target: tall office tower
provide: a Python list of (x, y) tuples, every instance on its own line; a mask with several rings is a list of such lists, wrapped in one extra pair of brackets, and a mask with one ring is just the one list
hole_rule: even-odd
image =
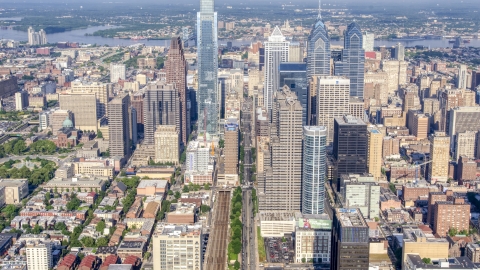
[(456, 85), (458, 89), (466, 89), (467, 87), (467, 66), (465, 65), (460, 65), (458, 71), (456, 83)]
[(349, 114), (350, 114), (355, 117), (359, 118), (365, 121), (367, 121), (367, 116), (365, 112), (365, 103), (363, 99), (361, 98), (354, 97), (350, 97), (349, 102)]
[(167, 60), (165, 61), (166, 77), (166, 82), (169, 84), (175, 84), (178, 91), (180, 95), (180, 124), (181, 128), (179, 129), (181, 141), (185, 146), (188, 140), (189, 132), (189, 127), (190, 119), (187, 118), (187, 88), (186, 79), (188, 67), (185, 59), (182, 41), (179, 36), (176, 38), (172, 38)]
[(217, 23), (217, 14), (214, 10), (214, 0), (200, 0), (200, 12), (197, 13), (197, 39), (198, 83), (197, 97), (198, 109), (198, 131), (203, 131), (212, 134), (217, 134), (219, 118), (218, 111), (218, 94), (217, 90), (218, 56)]
[(271, 166), (265, 166), (265, 178), (259, 181), (264, 181), (264, 184), (259, 185), (265, 187), (260, 190), (259, 201), (260, 210), (273, 211), (273, 210), (292, 211), (300, 211), (301, 207), (301, 200), (302, 154), (302, 107), (294, 92), (290, 91), (287, 85), (281, 90), (276, 92), (272, 112), (272, 125), (270, 142), (271, 154)]
[(456, 107), (449, 110), (448, 112), (449, 120), (448, 118), (447, 134), (450, 138), (450, 150), (454, 153), (454, 146), (456, 139), (457, 134), (467, 131), (476, 131), (480, 130), (480, 107)]
[(344, 48), (342, 51), (342, 60), (338, 62), (335, 62), (334, 72), (336, 76), (347, 76), (350, 80), (350, 96), (363, 98), (364, 92), (364, 76), (365, 56), (365, 52), (362, 48), (363, 42), (363, 36), (359, 26), (356, 22), (352, 22), (347, 28), (344, 35)]
[(335, 270), (351, 270), (349, 269), (365, 270), (369, 269), (369, 228), (365, 220), (358, 209), (349, 209), (341, 208), (339, 209), (335, 209), (333, 220), (332, 233), (332, 257), (330, 261), (331, 266), (330, 269)]
[(112, 83), (116, 83), (120, 80), (125, 80), (126, 76), (126, 67), (124, 64), (112, 63), (110, 65), (110, 82)]
[(28, 269), (35, 270), (47, 270), (53, 268), (52, 244), (50, 241), (31, 240), (26, 242), (26, 256)]
[(298, 42), (291, 42), (289, 46), (289, 55), (288, 62), (303, 62), (304, 58), (304, 53), (302, 45)]
[(338, 175), (349, 173), (362, 174), (367, 172), (368, 139), (366, 123), (361, 120), (350, 115), (346, 115), (342, 117), (335, 117), (334, 130), (333, 154), (335, 159), (336, 159)]
[[(82, 130), (92, 130), (96, 131), (98, 124), (98, 106), (99, 104), (95, 93), (93, 94), (87, 94), (83, 95), (79, 94), (60, 94), (59, 96), (60, 110), (68, 110), (73, 113), (74, 119), (75, 128)], [(63, 127), (60, 124), (59, 128)], [(64, 116), (62, 122), (65, 118)]]
[(224, 139), (225, 143), (224, 147), (225, 165), (225, 174), (238, 174), (238, 167), (239, 145), (239, 128), (237, 119), (227, 119), (224, 128)]
[(410, 134), (415, 136), (417, 140), (421, 140), (426, 139), (428, 138), (429, 130), (429, 117), (428, 117), (420, 111), (413, 110), (409, 110), (407, 116), (407, 126), (410, 132)]
[(350, 80), (344, 77), (322, 76), (318, 77), (317, 106), (317, 126), (325, 126), (327, 129), (327, 144), (333, 143), (334, 133), (334, 117), (341, 117), (349, 113), (350, 85)]
[(129, 112), (130, 102), (130, 95), (121, 95), (116, 97), (109, 102), (108, 112), (107, 117), (108, 115), (109, 148), (111, 156), (115, 156), (123, 158), (128, 159), (131, 153), (131, 145), (130, 138), (131, 140), (130, 125), (130, 116)]
[(29, 92), (23, 91), (15, 93), (15, 108), (17, 111), (21, 111), (25, 108), (29, 106), (28, 93)]
[(153, 269), (158, 270), (181, 269), (191, 270), (202, 269), (203, 259), (202, 249), (203, 251), (204, 236), (200, 225), (177, 225), (165, 223), (159, 223), (155, 229), (152, 237), (153, 247)]
[(363, 35), (363, 45), (362, 47), (365, 51), (370, 52), (374, 51), (374, 37), (375, 39), (374, 33), (364, 32)]
[[(473, 90), (475, 90), (480, 84), (480, 70), (473, 70), (472, 73), (472, 80), (471, 87), (469, 87)], [(477, 103), (479, 103), (478, 101)]]
[(405, 48), (403, 44), (399, 43), (395, 45), (395, 52), (394, 59), (400, 61), (404, 61), (405, 57)]
[(325, 127), (315, 126), (303, 126), (303, 133), (304, 140), (303, 145), (303, 161), (302, 184), (302, 214), (324, 214), (326, 166), (326, 143), (327, 131)]
[(71, 82), (71, 88), (67, 92), (71, 94), (82, 94), (82, 95), (95, 93), (97, 101), (97, 118), (99, 119), (104, 116), (107, 112), (108, 103), (110, 99), (110, 94), (112, 90), (112, 84), (108, 83), (90, 82), (84, 82), (78, 80)]
[(450, 138), (443, 132), (436, 132), (429, 137), (430, 143), (430, 160), (432, 161), (429, 166), (429, 175), (430, 183), (443, 182), (447, 182), (448, 178), (448, 166), (450, 159), (449, 151), (450, 149)]
[(457, 133), (455, 140), (455, 147), (453, 148), (454, 156), (454, 160), (458, 162), (458, 161), (462, 155), (463, 156), (470, 158), (475, 158), (476, 148), (476, 140), (478, 131), (464, 131), (466, 132), (461, 132)]
[(144, 95), (145, 95), (144, 91), (138, 91), (133, 94), (133, 96), (131, 93), (131, 106), (136, 110), (137, 114), (137, 126), (139, 131), (143, 133), (144, 116), (143, 107), (143, 103)]
[(416, 110), (421, 109), (420, 99), (418, 96), (416, 89), (408, 89), (404, 94), (402, 108), (404, 112), (408, 112), (410, 110)]
[(382, 168), (383, 138), (383, 134), (376, 128), (368, 128), (368, 152), (367, 163), (368, 173), (372, 174), (375, 180), (380, 180), (382, 177)]
[(279, 89), (286, 85), (295, 93), (302, 106), (303, 110), (302, 119), (303, 117), (303, 125), (307, 125), (307, 113), (309, 104), (308, 103), (308, 92), (306, 73), (306, 64), (297, 62), (290, 62), (286, 63), (281, 63), (279, 68), (280, 76)]
[(162, 163), (167, 163), (178, 164), (179, 160), (179, 143), (180, 145), (179, 137), (179, 133), (175, 125), (158, 125), (154, 135), (155, 145), (155, 162)]
[(388, 81), (388, 94), (394, 94), (399, 88), (399, 86), (407, 83), (407, 62), (403, 61), (389, 60), (383, 60), (380, 66), (382, 70), (387, 73), (388, 78), (387, 83)]
[(319, 13), (316, 22), (311, 31), (307, 43), (307, 81), (309, 84), (310, 89), (308, 93), (308, 111), (307, 115), (309, 124), (316, 125), (317, 99), (317, 81), (316, 76), (327, 76), (331, 75), (330, 64), (331, 59), (330, 42), (326, 27), (323, 22), (321, 15), (321, 4), (319, 7)]
[(160, 81), (154, 84), (150, 84), (146, 87), (143, 107), (144, 113), (144, 142), (147, 144), (154, 144), (154, 133), (158, 125), (175, 125), (179, 131), (180, 129), (180, 106), (179, 93), (173, 84), (168, 84)]
[(265, 77), (264, 82), (264, 105), (267, 110), (268, 111), (272, 110), (273, 100), (275, 92), (283, 86), (278, 85), (280, 81), (279, 76), (279, 69), (280, 63), (284, 62), (288, 62), (289, 56), (289, 43), (283, 35), (281, 31), (277, 25), (273, 32), (265, 43), (265, 66), (264, 73)]

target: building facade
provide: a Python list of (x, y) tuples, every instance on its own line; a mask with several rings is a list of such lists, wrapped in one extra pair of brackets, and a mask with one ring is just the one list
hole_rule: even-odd
[(160, 163), (171, 163), (175, 165), (179, 163), (179, 138), (179, 133), (175, 125), (158, 125), (154, 135), (155, 147), (155, 162)]
[(109, 145), (110, 155), (128, 159), (131, 153), (132, 148), (131, 145), (130, 116), (129, 112), (130, 102), (130, 95), (121, 95), (114, 98), (109, 104), (108, 112), (109, 126)]

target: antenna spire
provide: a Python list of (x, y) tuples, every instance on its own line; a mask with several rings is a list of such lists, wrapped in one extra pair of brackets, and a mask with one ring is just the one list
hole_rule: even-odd
[(321, 9), (322, 11), (321, 4), (321, 0), (319, 0), (319, 6), (318, 15), (318, 19), (321, 20), (322, 19), (321, 14)]

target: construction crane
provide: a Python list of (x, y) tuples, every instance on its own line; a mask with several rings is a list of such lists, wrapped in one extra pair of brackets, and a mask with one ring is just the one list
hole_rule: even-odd
[(420, 164), (419, 165), (418, 161), (416, 161), (414, 167), (415, 165), (415, 183), (417, 183), (419, 179), (418, 178), (418, 168), (421, 166), (431, 163), (434, 160), (432, 160), (424, 162)]

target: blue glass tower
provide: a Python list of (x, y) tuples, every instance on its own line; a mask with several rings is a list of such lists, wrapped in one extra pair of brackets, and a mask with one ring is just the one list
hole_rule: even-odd
[(198, 77), (197, 102), (198, 104), (198, 130), (201, 132), (205, 131), (210, 134), (218, 134), (218, 129), (219, 116), (218, 111), (219, 107), (218, 102), (217, 82), (218, 68), (218, 51), (217, 28), (217, 14), (214, 10), (214, 0), (200, 0), (200, 12), (197, 13), (197, 45)]
[[(330, 59), (331, 57), (330, 42), (327, 30), (323, 22), (321, 15), (321, 1), (319, 4), (319, 11), (317, 20), (310, 33), (307, 44), (307, 82), (310, 82), (314, 76), (329, 76), (331, 72)], [(308, 110), (307, 115), (308, 117), (307, 122), (311, 124), (316, 124), (316, 108), (317, 104), (316, 97), (316, 89), (310, 89), (308, 92)]]
[(355, 22), (354, 22), (347, 26), (344, 36), (344, 48), (342, 51), (342, 60), (338, 62), (335, 62), (335, 76), (347, 76), (350, 80), (350, 96), (363, 98), (364, 92), (364, 76), (365, 56), (365, 52), (362, 47), (363, 43), (363, 36), (359, 25)]
[(301, 104), (303, 109), (302, 114), (302, 125), (306, 126), (307, 120), (307, 108), (309, 107), (308, 102), (308, 91), (306, 75), (306, 64), (297, 62), (289, 62), (285, 63), (280, 63), (279, 69), (280, 79), (279, 85), (280, 89), (285, 85), (289, 87), (291, 91), (295, 92), (296, 95)]

